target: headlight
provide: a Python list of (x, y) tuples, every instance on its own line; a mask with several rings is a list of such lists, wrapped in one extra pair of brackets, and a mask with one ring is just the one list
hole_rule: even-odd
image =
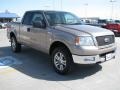
[(76, 37), (75, 42), (76, 45), (85, 46), (94, 46), (94, 42), (92, 38), (93, 37), (87, 36), (79, 36), (81, 37)]

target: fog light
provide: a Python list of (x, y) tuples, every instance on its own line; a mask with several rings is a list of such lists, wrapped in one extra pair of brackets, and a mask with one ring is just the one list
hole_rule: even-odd
[(90, 58), (85, 58), (84, 61), (95, 61), (95, 57), (88, 57)]

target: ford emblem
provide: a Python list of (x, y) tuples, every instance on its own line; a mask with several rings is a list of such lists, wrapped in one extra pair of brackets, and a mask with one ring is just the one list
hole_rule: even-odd
[(107, 43), (110, 42), (110, 38), (106, 38), (103, 40)]

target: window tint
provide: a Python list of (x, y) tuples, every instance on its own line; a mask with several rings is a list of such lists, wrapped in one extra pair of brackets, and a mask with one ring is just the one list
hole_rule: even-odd
[(43, 13), (35, 12), (27, 12), (24, 17), (23, 19), (23, 23), (22, 24), (28, 25), (32, 25), (33, 20), (34, 21), (37, 21), (44, 20), (44, 18), (42, 14)]
[(35, 13), (32, 19), (32, 23), (33, 21), (37, 21), (44, 20), (43, 15), (40, 13)]
[(33, 13), (29, 12), (27, 13), (26, 13), (23, 19), (23, 20), (22, 24), (29, 25), (31, 25), (32, 20), (30, 19), (33, 17)]
[(46, 17), (48, 21), (48, 23), (49, 21), (51, 25), (57, 24), (61, 24), (62, 20), (62, 15), (60, 13), (56, 13), (50, 12), (48, 13), (46, 13)]

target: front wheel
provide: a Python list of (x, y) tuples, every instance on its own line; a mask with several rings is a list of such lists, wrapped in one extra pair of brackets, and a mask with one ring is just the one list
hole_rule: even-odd
[(14, 35), (12, 38), (11, 36), (11, 47), (12, 51), (16, 53), (21, 51), (21, 44), (18, 43)]
[(54, 68), (57, 73), (62, 74), (66, 74), (71, 71), (72, 71), (73, 67), (73, 62), (71, 53), (69, 52), (70, 51), (63, 47), (59, 47), (55, 49), (54, 49), (52, 53), (52, 63)]

